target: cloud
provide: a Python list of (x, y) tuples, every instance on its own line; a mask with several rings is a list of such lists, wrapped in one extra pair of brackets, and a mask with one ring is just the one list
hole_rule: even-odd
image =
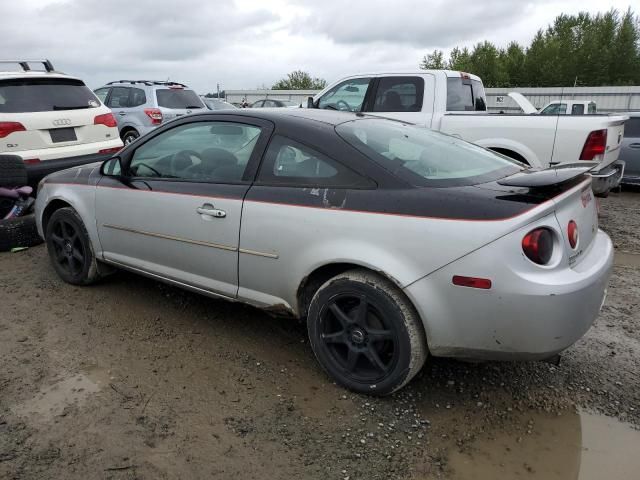
[(328, 0), (321, 2), (306, 0), (294, 0), (296, 4), (306, 7), (308, 15), (299, 21), (295, 32), (299, 34), (306, 32), (322, 34), (339, 44), (365, 44), (373, 42), (384, 42), (392, 44), (403, 44), (421, 47), (432, 47), (445, 48), (454, 43), (461, 43), (475, 38), (480, 34), (497, 29), (502, 29), (526, 16), (532, 7), (532, 3), (509, 0), (487, 0), (483, 1), (455, 0), (444, 1), (406, 0), (402, 1), (384, 0), (352, 0), (347, 3), (342, 1)]
[(503, 46), (514, 39), (526, 44), (538, 28), (544, 28), (556, 15), (584, 10), (595, 11), (611, 8), (626, 9), (625, 0), (610, 0), (606, 7), (596, 0), (530, 0), (522, 2), (511, 0), (421, 0), (192, 0), (0, 0), (1, 35), (0, 58), (49, 58), (57, 68), (83, 78), (91, 88), (96, 88), (109, 81), (129, 78), (170, 79), (186, 83), (201, 93), (215, 91), (216, 82), (224, 89), (254, 88), (264, 85), (269, 86), (292, 70), (301, 69), (332, 82), (345, 75), (365, 72), (416, 69), (422, 56), (436, 48), (447, 51), (455, 45), (468, 46), (486, 39)]

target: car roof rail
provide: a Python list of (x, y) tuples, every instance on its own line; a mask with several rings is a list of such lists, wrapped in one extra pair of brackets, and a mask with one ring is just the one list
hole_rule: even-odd
[(179, 86), (184, 88), (188, 88), (187, 85), (181, 83), (169, 81), (145, 80), (118, 80), (116, 81), (108, 82), (107, 85), (119, 84), (123, 83), (136, 84), (144, 84), (148, 86), (157, 85)]
[(50, 73), (55, 72), (55, 69), (51, 62), (47, 59), (41, 60), (0, 60), (0, 64), (14, 64), (19, 65), (24, 72), (30, 71), (32, 70), (30, 64), (33, 63), (42, 64), (45, 72)]

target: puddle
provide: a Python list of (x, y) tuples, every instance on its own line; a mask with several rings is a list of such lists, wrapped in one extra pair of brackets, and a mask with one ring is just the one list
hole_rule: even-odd
[[(448, 456), (449, 478), (453, 480), (515, 479), (520, 478), (554, 480), (627, 480), (640, 477), (640, 431), (635, 430), (629, 425), (608, 417), (582, 413), (566, 413), (561, 416), (536, 416), (523, 418), (524, 431), (512, 433), (500, 433), (489, 438), (482, 434), (462, 453), (456, 448), (451, 449)], [(527, 433), (529, 419), (533, 420), (531, 434)]]
[(103, 387), (103, 382), (95, 378), (91, 378), (83, 373), (79, 373), (71, 377), (62, 380), (50, 386), (45, 387), (38, 392), (35, 397), (13, 408), (14, 413), (20, 416), (27, 417), (31, 417), (36, 416), (46, 421), (50, 420), (57, 416), (62, 415), (66, 407), (74, 405), (78, 406), (83, 404), (91, 394), (98, 392)]

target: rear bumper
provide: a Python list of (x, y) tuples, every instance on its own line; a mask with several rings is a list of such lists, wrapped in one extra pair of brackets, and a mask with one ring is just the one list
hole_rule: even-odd
[[(538, 360), (548, 358), (569, 347), (584, 335), (597, 317), (605, 298), (607, 284), (613, 264), (613, 246), (608, 236), (599, 230), (578, 264), (551, 271), (532, 272), (519, 267), (517, 261), (505, 254), (505, 247), (501, 241), (483, 248), (408, 286), (405, 291), (416, 307), (423, 321), (430, 351), (433, 355), (471, 359), (494, 360)], [(452, 276), (457, 274), (478, 276), (492, 279), (492, 286), (488, 291), (452, 285)]]
[(625, 166), (625, 161), (619, 160), (600, 170), (592, 172), (592, 187), (595, 195), (606, 195), (611, 190), (619, 186), (623, 179)]

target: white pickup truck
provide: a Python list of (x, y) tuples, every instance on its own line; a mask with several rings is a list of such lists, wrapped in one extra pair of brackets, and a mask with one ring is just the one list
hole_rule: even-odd
[(603, 195), (620, 183), (625, 163), (618, 160), (626, 116), (588, 115), (563, 115), (491, 114), (487, 112), (485, 91), (481, 79), (474, 75), (456, 71), (438, 70), (423, 70), (409, 73), (381, 73), (354, 75), (335, 82), (308, 100), (307, 107), (366, 113), (402, 120), (456, 136), (516, 159), (537, 168), (545, 168), (562, 163), (572, 163), (580, 160), (595, 161), (600, 163), (593, 175), (594, 193)]

